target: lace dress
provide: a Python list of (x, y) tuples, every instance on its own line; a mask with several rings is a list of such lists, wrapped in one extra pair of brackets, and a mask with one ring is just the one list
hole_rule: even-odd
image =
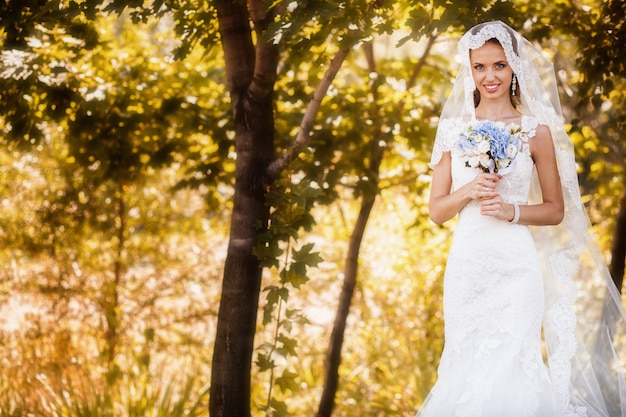
[[(458, 223), (450, 251), (444, 279), (444, 301), (445, 345), (438, 371), (438, 379), (417, 417), (554, 417), (556, 413), (554, 389), (550, 374), (542, 356), (541, 337), (544, 297), (540, 263), (532, 236), (528, 227), (481, 215), (478, 202), (470, 202), (459, 214)], [(528, 144), (534, 136), (538, 121), (525, 116), (522, 120), (523, 141), (514, 172), (507, 173), (497, 187), (504, 201), (510, 203), (527, 204), (534, 163), (531, 158)], [(479, 170), (466, 167), (452, 152), (452, 181), (455, 189), (473, 180)], [(466, 125), (461, 119), (443, 120), (446, 134), (443, 140), (443, 152), (450, 150)]]

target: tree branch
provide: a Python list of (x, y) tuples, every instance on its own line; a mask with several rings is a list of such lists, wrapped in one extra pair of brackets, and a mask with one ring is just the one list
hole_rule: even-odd
[(422, 67), (426, 64), (426, 60), (429, 55), (432, 48), (435, 42), (438, 37), (438, 33), (432, 33), (428, 38), (425, 50), (418, 61), (415, 66), (412, 74), (410, 78), (407, 83), (407, 91), (414, 86), (416, 82), (418, 76), (421, 71)]
[(277, 178), (280, 174), (293, 160), (300, 150), (309, 143), (312, 129), (314, 124), (315, 117), (319, 109), (321, 102), (326, 95), (329, 88), (341, 67), (351, 48), (348, 48), (339, 50), (332, 60), (322, 80), (316, 89), (303, 117), (300, 126), (300, 130), (297, 135), (292, 147), (286, 151), (270, 164), (267, 170), (267, 176), (271, 181)]
[(267, 29), (274, 19), (276, 10), (272, 8), (268, 10), (263, 0), (248, 0), (248, 7), (251, 19), (253, 23), (257, 41), (253, 77), (248, 90), (251, 98), (262, 97), (269, 93), (274, 86), (279, 57), (279, 48), (271, 40), (267, 40)]

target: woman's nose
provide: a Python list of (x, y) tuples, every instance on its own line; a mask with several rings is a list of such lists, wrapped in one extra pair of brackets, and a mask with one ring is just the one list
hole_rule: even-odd
[(485, 73), (485, 77), (487, 81), (490, 81), (495, 79), (495, 71), (492, 69), (487, 69)]

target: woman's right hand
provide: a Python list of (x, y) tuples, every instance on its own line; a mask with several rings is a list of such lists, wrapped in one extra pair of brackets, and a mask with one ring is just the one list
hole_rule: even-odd
[(451, 157), (450, 152), (444, 152), (438, 164), (434, 167), (431, 185), (431, 190), (429, 204), (429, 214), (432, 221), (437, 224), (442, 224), (458, 214), (460, 210), (473, 200), (482, 201), (488, 201), (498, 198), (499, 194), (496, 190), (496, 186), (501, 177), (499, 175), (487, 173), (478, 173), (473, 180), (465, 184), (456, 190), (452, 190)]
[(502, 177), (496, 174), (486, 173), (478, 173), (474, 179), (471, 184), (470, 194), (470, 198), (475, 200), (479, 200), (490, 199), (495, 197), (500, 194), (496, 190), (497, 183)]

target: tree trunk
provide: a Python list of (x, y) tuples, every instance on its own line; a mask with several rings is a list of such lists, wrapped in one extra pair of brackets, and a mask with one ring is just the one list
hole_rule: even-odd
[(616, 221), (612, 248), (612, 252), (610, 267), (610, 272), (614, 282), (618, 290), (621, 294), (624, 279), (626, 256), (626, 192), (625, 190), (620, 203), (620, 209)]
[[(265, 172), (273, 157), (274, 143), (273, 89), (276, 73), (278, 52), (274, 45), (259, 43), (255, 48), (252, 41), (250, 18), (245, 2), (218, 0), (216, 5), (234, 118), (237, 160), (233, 210), (231, 220), (229, 245), (225, 264), (213, 357), (209, 409), (211, 417), (250, 417), (250, 375), (260, 289), (262, 268), (253, 251), (257, 243), (257, 236), (265, 231), (268, 221), (268, 207), (266, 203), (266, 190), (268, 182)], [(258, 31), (262, 31), (267, 22), (263, 7), (259, 7), (251, 0), (250, 9), (253, 13), (254, 28)]]
[(119, 344), (120, 320), (120, 314), (119, 291), (122, 279), (123, 269), (122, 257), (126, 243), (126, 229), (127, 211), (126, 209), (124, 187), (122, 183), (118, 183), (118, 199), (115, 206), (115, 228), (117, 240), (117, 244), (113, 269), (113, 280), (105, 283), (102, 305), (106, 322), (104, 355), (107, 365), (106, 381), (108, 386), (113, 385), (119, 377), (119, 371), (116, 364), (116, 358)]
[[(373, 194), (365, 194), (358, 217), (351, 236), (344, 271), (344, 280), (327, 353), (323, 392), (316, 417), (330, 417), (335, 403), (335, 398), (339, 383), (339, 368), (341, 360), (341, 352), (347, 319), (358, 275), (358, 261), (360, 248), (370, 214), (378, 194), (378, 190)], [(387, 142), (388, 138), (379, 130), (370, 143), (372, 151), (369, 173), (371, 180), (376, 182), (379, 176), (381, 163), (384, 156), (385, 147), (379, 145), (381, 141)], [(429, 37), (425, 51), (415, 66), (413, 73), (408, 82), (408, 89), (414, 84), (438, 35), (433, 34)], [(376, 66), (373, 47), (372, 43), (366, 43), (363, 48), (370, 73), (376, 73)], [(370, 90), (375, 103), (378, 98), (379, 94), (375, 83)]]
[(365, 230), (376, 196), (374, 195), (368, 198), (364, 198), (355, 226), (351, 235), (344, 273), (344, 279), (338, 307), (329, 345), (326, 361), (326, 367), (323, 391), (318, 410), (317, 417), (330, 417), (332, 412), (339, 380), (338, 371), (341, 360), (341, 352), (347, 319), (352, 298), (357, 281), (359, 252)]
[(258, 259), (252, 254), (259, 235), (267, 229), (268, 219), (267, 188), (280, 174), (309, 141), (314, 119), (320, 104), (352, 45), (338, 51), (315, 92), (301, 123), (301, 129), (292, 148), (273, 161), (274, 141), (273, 91), (279, 55), (275, 44), (259, 42), (255, 48), (252, 42), (249, 19), (253, 21), (257, 39), (264, 39), (263, 32), (272, 19), (272, 12), (267, 12), (264, 0), (248, 0), (248, 9), (243, 2), (216, 0), (216, 5), (235, 125), (237, 159), (234, 203), (228, 251), (224, 273), (212, 367), (209, 412), (212, 417), (250, 417), (250, 374), (262, 271)]
[[(378, 145), (382, 137), (382, 133), (379, 129), (370, 142), (372, 152), (368, 174), (370, 179), (375, 185), (372, 192), (366, 192), (363, 197), (361, 207), (349, 242), (349, 246), (344, 269), (344, 279), (327, 353), (323, 392), (316, 417), (330, 417), (335, 403), (335, 397), (339, 382), (339, 368), (341, 360), (341, 352), (348, 315), (358, 275), (358, 265), (360, 249), (367, 223), (378, 194), (377, 187), (377, 178), (379, 177), (380, 167), (385, 148)], [(364, 44), (364, 50), (370, 72), (376, 72), (372, 43)], [(373, 85), (371, 91), (375, 102), (378, 96), (377, 86)]]

